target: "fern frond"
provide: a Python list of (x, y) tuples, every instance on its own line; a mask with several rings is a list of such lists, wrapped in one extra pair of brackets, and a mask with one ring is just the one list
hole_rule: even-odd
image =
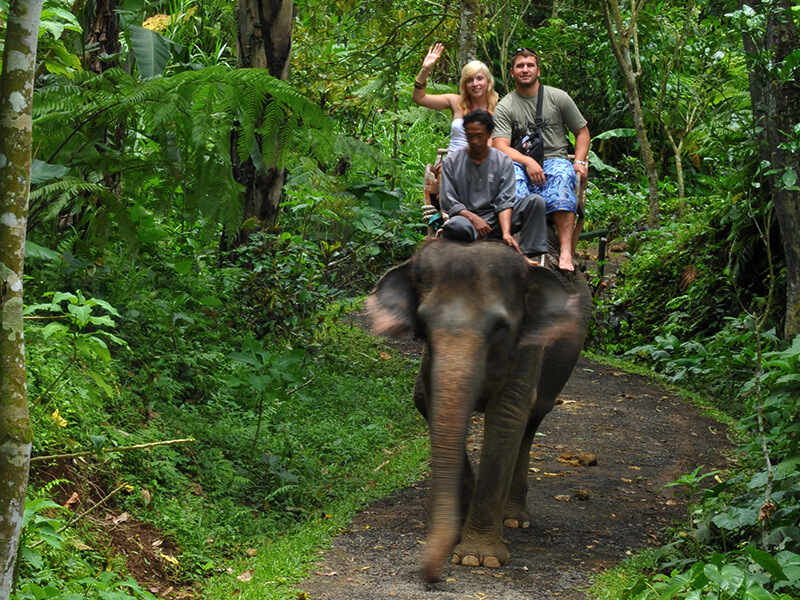
[[(72, 78), (53, 76), (36, 94), (34, 112), (35, 143), (41, 158), (70, 168), (70, 176), (32, 190), (31, 201), (40, 215), (63, 216), (62, 211), (79, 211), (98, 219), (89, 229), (101, 237), (112, 231), (133, 244), (136, 225), (128, 217), (127, 201), (140, 203), (152, 211), (171, 210), (181, 195), (191, 213), (201, 215), (233, 231), (241, 221), (240, 189), (232, 178), (230, 131), (238, 131), (237, 153), (245, 159), (255, 147), (266, 164), (285, 164), (297, 156), (325, 160), (324, 153), (333, 147), (335, 138), (331, 118), (289, 85), (258, 69), (231, 70), (225, 67), (210, 67), (143, 82), (121, 69), (110, 69), (102, 74), (78, 73)], [(125, 203), (102, 183), (109, 174), (118, 174)]]
[(77, 196), (83, 194), (93, 194), (106, 197), (114, 197), (113, 193), (101, 184), (90, 182), (72, 177), (65, 177), (63, 178), (43, 185), (31, 190), (30, 195), (31, 201), (37, 201), (43, 198), (53, 197), (62, 195), (73, 196)]

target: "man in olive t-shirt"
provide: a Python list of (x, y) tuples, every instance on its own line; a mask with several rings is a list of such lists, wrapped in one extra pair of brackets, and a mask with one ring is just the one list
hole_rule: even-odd
[[(572, 252), (577, 200), (575, 193), (576, 176), (586, 180), (588, 169), (588, 156), (590, 136), (586, 121), (566, 91), (540, 84), (538, 56), (532, 50), (524, 48), (516, 51), (511, 58), (511, 75), (516, 88), (500, 101), (494, 112), (495, 126), (492, 144), (511, 158), (515, 164), (517, 196), (523, 197), (533, 193), (542, 194), (547, 206), (546, 212), (552, 215), (558, 231), (560, 245), (559, 268), (564, 271), (574, 271)], [(533, 131), (539, 93), (543, 94), (542, 111), (544, 159), (541, 165), (533, 158), (515, 149), (518, 139)], [(567, 158), (568, 152), (567, 127), (575, 136), (575, 160), (571, 164)]]

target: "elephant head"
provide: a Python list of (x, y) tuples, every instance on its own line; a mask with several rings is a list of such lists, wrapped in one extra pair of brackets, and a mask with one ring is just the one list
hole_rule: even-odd
[[(465, 469), (471, 471), (464, 459), (469, 420), (473, 410), (489, 410), (492, 405), (502, 404), (506, 417), (518, 418), (524, 431), (534, 396), (544, 347), (559, 338), (582, 338), (577, 302), (555, 275), (543, 267), (530, 267), (522, 256), (501, 242), (486, 241), (468, 244), (436, 239), (423, 246), (413, 258), (388, 272), (379, 282), (367, 302), (374, 333), (397, 337), (412, 336), (424, 339), (426, 348), (416, 387), (423, 389), (425, 399), (414, 399), (430, 426), (432, 484), (431, 527), (422, 574), (428, 582), (438, 579), (443, 561), (458, 541), (462, 525), (461, 498)], [(538, 355), (538, 365), (527, 366), (520, 377), (520, 357)]]

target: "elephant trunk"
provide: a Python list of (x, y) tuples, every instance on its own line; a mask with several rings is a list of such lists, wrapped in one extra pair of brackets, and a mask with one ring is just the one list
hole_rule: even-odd
[(456, 335), (439, 332), (431, 335), (432, 347), (429, 410), (428, 415), (431, 445), (432, 497), (430, 520), (431, 530), (428, 538), (422, 571), (423, 579), (429, 583), (439, 579), (443, 563), (458, 541), (463, 521), (461, 513), (461, 486), (465, 464), (465, 445), (471, 415), (475, 407), (479, 392), (483, 386), (483, 370), (481, 361), (485, 361), (485, 350), (482, 342), (477, 335), (465, 335), (463, 331)]

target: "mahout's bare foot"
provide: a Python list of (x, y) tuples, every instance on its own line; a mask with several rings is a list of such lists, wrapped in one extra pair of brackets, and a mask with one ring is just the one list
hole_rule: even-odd
[(567, 256), (561, 255), (559, 258), (559, 270), (567, 272), (574, 272), (575, 268), (571, 256)]

